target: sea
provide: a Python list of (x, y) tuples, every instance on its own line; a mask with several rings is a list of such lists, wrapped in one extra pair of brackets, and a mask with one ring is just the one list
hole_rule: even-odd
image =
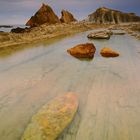
[(0, 25), (0, 31), (5, 32), (10, 32), (11, 30), (11, 29), (19, 27), (22, 28), (30, 27), (29, 26), (23, 25)]

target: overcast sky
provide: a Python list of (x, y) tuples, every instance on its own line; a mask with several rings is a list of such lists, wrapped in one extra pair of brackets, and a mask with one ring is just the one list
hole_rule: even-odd
[(39, 9), (43, 2), (51, 6), (58, 16), (60, 17), (60, 13), (62, 9), (68, 10), (68, 11), (72, 12), (77, 19), (83, 19), (93, 12), (98, 8), (103, 6), (114, 9), (121, 10), (125, 12), (134, 12), (138, 15), (140, 15), (140, 0), (0, 0), (0, 24), (25, 24), (28, 19)]

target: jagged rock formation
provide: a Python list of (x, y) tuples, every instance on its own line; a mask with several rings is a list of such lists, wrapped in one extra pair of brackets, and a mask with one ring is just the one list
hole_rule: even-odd
[(31, 26), (32, 27), (40, 25), (46, 23), (51, 24), (60, 23), (60, 20), (59, 19), (50, 6), (46, 5), (43, 3), (41, 8), (36, 12), (34, 16), (32, 16), (28, 22), (26, 24), (27, 26)]
[(65, 10), (62, 10), (61, 12), (61, 16), (60, 21), (64, 23), (68, 23), (72, 22), (77, 21), (71, 13)]
[(131, 22), (136, 22), (140, 21), (140, 17), (135, 15), (135, 13), (124, 13), (120, 11), (115, 10), (103, 7), (96, 10), (96, 11), (88, 16), (89, 20), (89, 21), (97, 23), (116, 23)]

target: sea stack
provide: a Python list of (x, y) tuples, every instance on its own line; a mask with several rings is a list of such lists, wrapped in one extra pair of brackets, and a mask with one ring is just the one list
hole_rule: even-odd
[(61, 16), (60, 21), (63, 23), (68, 23), (72, 22), (77, 21), (71, 13), (65, 10), (62, 10), (61, 12)]
[(36, 12), (34, 16), (32, 16), (26, 24), (26, 25), (31, 27), (38, 26), (45, 23), (51, 24), (60, 23), (60, 21), (56, 14), (55, 14), (53, 10), (50, 6), (43, 3), (40, 9)]
[(135, 13), (126, 13), (119, 11), (111, 9), (104, 7), (100, 7), (102, 8), (99, 8), (93, 13), (88, 16), (88, 20), (91, 22), (98, 23), (116, 23), (114, 24), (120, 23), (135, 22), (136, 22), (140, 21), (140, 17), (135, 15)]

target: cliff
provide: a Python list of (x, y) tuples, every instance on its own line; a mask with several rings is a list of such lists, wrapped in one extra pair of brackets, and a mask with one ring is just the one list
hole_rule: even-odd
[(121, 23), (132, 22), (136, 22), (140, 21), (140, 17), (135, 15), (135, 13), (126, 13), (119, 11), (111, 9), (104, 7), (100, 8), (99, 8), (93, 13), (88, 16), (88, 20), (92, 22), (99, 23)]

